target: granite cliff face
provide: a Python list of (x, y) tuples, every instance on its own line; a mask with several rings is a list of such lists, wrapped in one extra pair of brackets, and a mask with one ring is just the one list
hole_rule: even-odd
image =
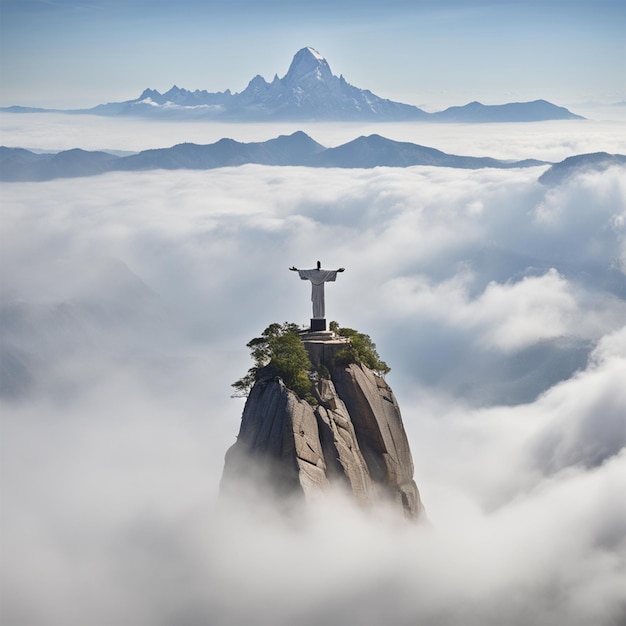
[(314, 497), (334, 487), (342, 487), (364, 506), (387, 501), (410, 518), (418, 518), (423, 511), (418, 489), (413, 479), (413, 463), (398, 404), (392, 391), (385, 381), (364, 365), (357, 364), (339, 365), (333, 358), (336, 351), (345, 346), (345, 340), (328, 331), (303, 335), (303, 342), (315, 367), (323, 366), (330, 375), (316, 381), (314, 392), (318, 405), (312, 406), (286, 387), (280, 378), (260, 378), (251, 390), (244, 409), (237, 442), (227, 451), (221, 489), (231, 491), (243, 484), (260, 484), (279, 494)]

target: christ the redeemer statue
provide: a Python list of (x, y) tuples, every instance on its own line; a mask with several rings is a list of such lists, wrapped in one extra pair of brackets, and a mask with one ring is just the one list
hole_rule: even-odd
[(335, 282), (337, 273), (345, 271), (345, 268), (340, 268), (336, 270), (327, 270), (321, 269), (321, 262), (317, 260), (317, 268), (304, 270), (294, 267), (288, 268), (292, 271), (297, 271), (301, 280), (310, 280), (312, 285), (311, 297), (313, 308), (313, 316), (311, 320), (311, 330), (315, 331), (326, 330), (325, 311), (325, 305), (324, 282)]

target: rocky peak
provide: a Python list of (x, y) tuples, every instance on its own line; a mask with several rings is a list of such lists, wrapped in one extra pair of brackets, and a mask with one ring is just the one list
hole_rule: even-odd
[(316, 496), (334, 487), (343, 488), (359, 503), (367, 506), (387, 502), (408, 518), (417, 519), (424, 513), (417, 487), (413, 479), (413, 462), (396, 397), (384, 379), (362, 364), (340, 364), (335, 357), (348, 341), (329, 331), (302, 334), (302, 340), (316, 371), (324, 371), (315, 384), (313, 393), (318, 404), (311, 404), (301, 399), (276, 376), (262, 377), (256, 381), (246, 401), (237, 442), (227, 451), (221, 489), (235, 495), (239, 487), (261, 482), (273, 492), (306, 498)]
[(332, 72), (326, 60), (316, 51), (312, 48), (308, 47), (298, 51), (294, 57), (286, 75), (283, 77), (283, 83), (288, 86), (294, 86), (304, 81), (315, 80), (322, 82), (328, 81), (333, 78)]
[(154, 100), (160, 98), (161, 96), (160, 92), (157, 91), (150, 88), (146, 88), (137, 99), (139, 101), (149, 98)]

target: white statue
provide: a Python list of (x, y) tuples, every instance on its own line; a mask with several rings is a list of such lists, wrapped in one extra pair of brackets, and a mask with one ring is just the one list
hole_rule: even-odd
[(312, 285), (312, 291), (311, 298), (313, 306), (313, 319), (325, 319), (325, 305), (324, 282), (334, 282), (338, 272), (344, 272), (346, 268), (340, 268), (336, 270), (325, 270), (321, 269), (321, 262), (317, 260), (317, 268), (304, 270), (294, 267), (288, 268), (292, 271), (297, 271), (302, 280), (310, 280)]

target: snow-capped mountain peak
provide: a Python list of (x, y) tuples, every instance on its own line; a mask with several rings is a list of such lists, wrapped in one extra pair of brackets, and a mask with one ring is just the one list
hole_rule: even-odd
[(210, 93), (204, 90), (190, 91), (175, 85), (163, 94), (147, 88), (138, 99), (101, 105), (84, 111), (102, 115), (126, 115), (180, 117), (211, 119), (260, 121), (279, 120), (359, 120), (400, 121), (404, 120), (471, 121), (536, 121), (546, 119), (571, 119), (577, 117), (565, 109), (543, 101), (492, 106), (485, 106), (475, 102), (463, 107), (451, 107), (445, 111), (429, 114), (415, 106), (384, 99), (369, 91), (351, 85), (343, 76), (334, 76), (325, 58), (313, 47), (304, 47), (295, 54), (286, 74), (281, 78), (276, 74), (270, 84), (260, 75), (255, 76), (241, 93), (227, 91)]
[(326, 60), (317, 51), (310, 47), (306, 47), (298, 51), (294, 57), (286, 75), (282, 81), (287, 85), (293, 85), (305, 79), (312, 77), (320, 81), (326, 81), (332, 79), (333, 75), (330, 67)]
[(317, 51), (311, 47), (307, 47), (302, 50), (305, 50), (311, 54), (313, 56), (320, 62), (326, 63), (326, 61), (322, 55)]

